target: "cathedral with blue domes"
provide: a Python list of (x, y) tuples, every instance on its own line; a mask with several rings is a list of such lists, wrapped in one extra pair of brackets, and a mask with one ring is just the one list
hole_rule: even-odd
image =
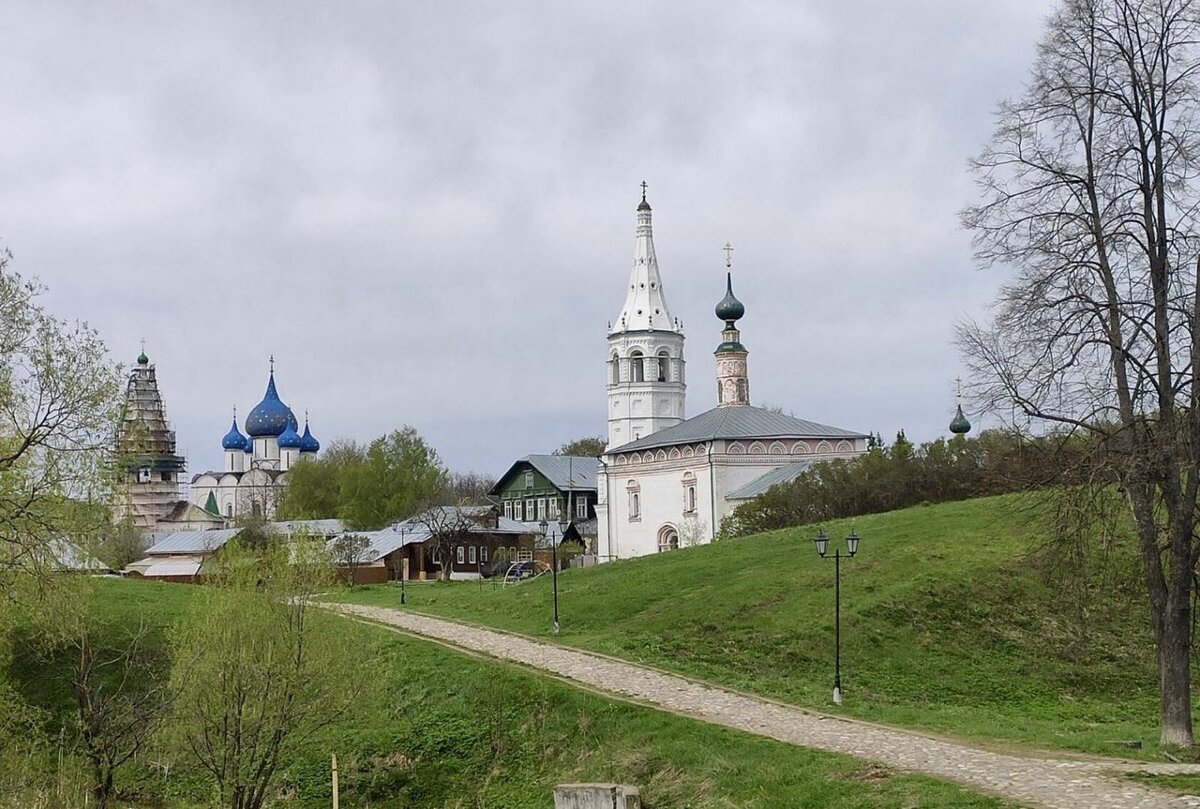
[(312, 433), (306, 416), (303, 433), (292, 410), (279, 396), (274, 375), (274, 360), (272, 356), (267, 388), (262, 400), (251, 410), (244, 423), (244, 433), (238, 427), (236, 413), (228, 433), (221, 440), (225, 460), (224, 470), (204, 472), (193, 476), (189, 499), (193, 504), (230, 520), (251, 516), (273, 517), (288, 470), (303, 458), (316, 456), (321, 446)]

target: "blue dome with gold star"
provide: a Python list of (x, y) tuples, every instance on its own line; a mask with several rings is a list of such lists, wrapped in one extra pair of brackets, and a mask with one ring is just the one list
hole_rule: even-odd
[(289, 422), (285, 427), (284, 431), (280, 433), (277, 439), (277, 444), (280, 449), (298, 449), (302, 447), (302, 438), (296, 430), (294, 426)]
[(248, 439), (239, 431), (235, 418), (230, 430), (225, 436), (222, 441), (222, 447), (226, 450), (244, 450)]
[(306, 422), (304, 431), (301, 440), (300, 448), (302, 453), (315, 453), (319, 451), (320, 447), (319, 441), (312, 436), (306, 417)]
[(290, 426), (294, 431), (298, 423), (290, 408), (279, 399), (272, 371), (263, 399), (250, 413), (246, 420), (245, 427), (247, 434), (253, 437), (278, 437)]

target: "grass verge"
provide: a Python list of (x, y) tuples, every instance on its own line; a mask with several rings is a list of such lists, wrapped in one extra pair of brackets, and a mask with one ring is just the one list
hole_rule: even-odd
[[(833, 562), (815, 554), (810, 529), (793, 529), (563, 573), (558, 580), (563, 631), (557, 641), (809, 707), (982, 741), (1137, 758), (1157, 758), (1157, 697), (1153, 646), (1135, 558), (1119, 536), (1103, 569), (1095, 561), (1064, 576), (1055, 549), (1047, 547), (1029, 496), (1009, 495), (866, 516), (825, 526), (837, 538), (853, 527), (863, 536), (858, 556), (842, 563), (842, 652), (845, 704), (838, 710), (830, 701), (833, 661)], [(542, 637), (550, 638), (551, 581), (546, 578), (501, 588), (491, 583), (412, 584), (407, 589), (408, 609)], [(400, 607), (396, 585), (360, 587), (342, 596), (357, 603)], [(1142, 741), (1140, 752), (1113, 742)]]

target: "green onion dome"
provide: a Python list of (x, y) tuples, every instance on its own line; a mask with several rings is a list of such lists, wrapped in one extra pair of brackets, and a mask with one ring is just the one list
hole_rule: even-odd
[(718, 318), (725, 321), (729, 328), (734, 328), (734, 323), (745, 315), (745, 307), (734, 295), (732, 291), (731, 273), (727, 273), (727, 291), (725, 297), (715, 306), (715, 312)]
[(950, 431), (957, 435), (964, 435), (971, 430), (971, 425), (963, 413), (961, 405), (958, 404), (956, 414), (949, 426)]

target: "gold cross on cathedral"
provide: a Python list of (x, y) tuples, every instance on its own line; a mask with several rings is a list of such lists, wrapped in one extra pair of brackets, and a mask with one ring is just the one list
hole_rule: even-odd
[(731, 255), (734, 249), (731, 244), (727, 242), (725, 246), (722, 248), (726, 255), (726, 260), (727, 268), (731, 268)]
[(644, 202), (646, 201), (646, 197), (648, 186), (647, 182), (643, 180), (641, 184), (642, 192), (642, 201)]

